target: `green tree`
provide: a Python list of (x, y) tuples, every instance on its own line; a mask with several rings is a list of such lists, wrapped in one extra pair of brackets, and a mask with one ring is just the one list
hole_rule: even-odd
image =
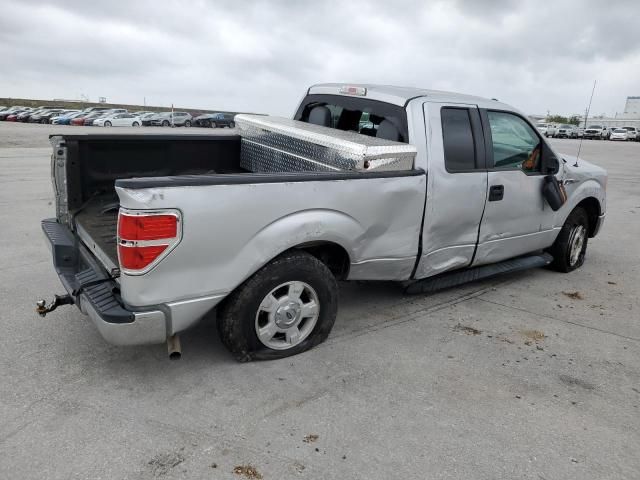
[(581, 118), (579, 116), (575, 115), (574, 115), (569, 118), (567, 123), (574, 125), (579, 126), (581, 122)]
[(549, 115), (546, 117), (546, 121), (550, 123), (559, 123), (564, 124), (569, 123), (567, 117), (559, 115)]

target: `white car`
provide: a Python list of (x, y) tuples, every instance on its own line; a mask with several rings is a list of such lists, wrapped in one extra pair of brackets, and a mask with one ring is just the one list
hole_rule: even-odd
[(142, 121), (139, 117), (134, 115), (130, 113), (118, 113), (118, 114), (97, 118), (93, 123), (94, 126), (102, 126), (106, 127), (117, 126), (131, 126), (138, 127), (142, 125)]
[(553, 124), (543, 123), (539, 123), (535, 126), (539, 132), (546, 137), (553, 137), (556, 133), (557, 129), (555, 125)]
[(558, 138), (577, 138), (578, 134), (576, 126), (568, 124), (563, 124), (559, 126), (555, 135)]
[(610, 135), (610, 140), (621, 140), (625, 141), (629, 140), (628, 130), (621, 128), (615, 128), (617, 129), (613, 129)]
[(632, 127), (626, 126), (628, 127), (621, 127), (625, 130), (627, 130), (628, 134), (628, 139), (632, 141), (640, 141), (640, 133), (636, 127)]

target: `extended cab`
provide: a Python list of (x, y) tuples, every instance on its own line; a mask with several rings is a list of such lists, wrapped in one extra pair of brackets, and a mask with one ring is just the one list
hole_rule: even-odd
[[(387, 86), (322, 84), (310, 88), (291, 120), (263, 117), (263, 125), (283, 126), (277, 133), (265, 131), (251, 138), (241, 130), (195, 135), (53, 135), (52, 175), (56, 201), (56, 216), (41, 223), (53, 253), (54, 266), (68, 294), (49, 304), (37, 303), (42, 316), (61, 304), (74, 303), (90, 318), (108, 342), (120, 345), (169, 342), (175, 348), (175, 337), (215, 309), (220, 338), (238, 360), (285, 357), (308, 349), (326, 339), (337, 316), (338, 280), (382, 280), (403, 282), (409, 292), (428, 292), (504, 272), (549, 264), (566, 273), (583, 265), (588, 238), (596, 236), (605, 216), (606, 171), (585, 161), (558, 155), (522, 113), (498, 101), (451, 93)], [(411, 163), (368, 160), (356, 168), (345, 166), (344, 151), (363, 152), (368, 148), (387, 155), (413, 154)], [(294, 150), (294, 137), (308, 139)], [(271, 146), (259, 146), (260, 138)]]

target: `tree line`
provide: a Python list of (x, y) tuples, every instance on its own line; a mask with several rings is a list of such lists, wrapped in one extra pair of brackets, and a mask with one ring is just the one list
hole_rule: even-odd
[(546, 122), (551, 123), (567, 124), (579, 126), (581, 122), (581, 118), (576, 115), (569, 117), (558, 115), (548, 115), (546, 118)]

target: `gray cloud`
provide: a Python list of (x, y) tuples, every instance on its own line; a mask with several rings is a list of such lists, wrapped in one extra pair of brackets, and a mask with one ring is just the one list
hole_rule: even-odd
[(159, 2), (153, 0), (94, 2), (81, 1), (5, 0), (0, 18), (0, 96), (49, 98), (106, 97), (111, 101), (171, 105), (290, 114), (308, 84), (329, 81), (387, 83), (457, 91), (498, 98), (531, 113), (584, 111), (594, 78), (599, 80), (592, 112), (609, 114), (621, 110), (626, 96), (640, 94), (640, 37), (637, 25), (640, 9), (638, 1), (604, 2), (594, 0), (551, 3), (509, 0), (487, 1), (460, 0), (423, 3), (417, 0), (300, 2), (291, 0), (244, 2), (183, 1)]

